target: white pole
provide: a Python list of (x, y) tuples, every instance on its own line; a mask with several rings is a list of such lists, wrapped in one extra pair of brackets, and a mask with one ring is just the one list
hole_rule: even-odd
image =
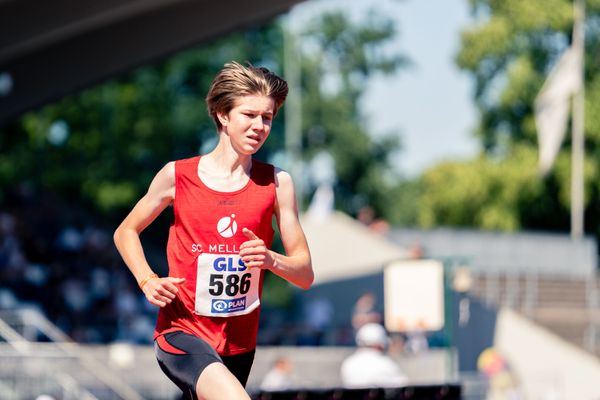
[(295, 27), (293, 21), (293, 10), (290, 10), (287, 16), (286, 24), (284, 26), (284, 72), (285, 78), (288, 83), (289, 91), (285, 107), (285, 146), (287, 155), (289, 162), (290, 174), (292, 175), (296, 189), (296, 194), (299, 210), (303, 210), (303, 203), (304, 187), (303, 183), (301, 154), (302, 148), (301, 123), (301, 114), (302, 110), (301, 103), (301, 74), (300, 65), (301, 61), (299, 51), (295, 42), (296, 40)]
[(571, 237), (574, 239), (580, 239), (584, 233), (584, 112), (585, 102), (584, 79), (584, 61), (585, 57), (584, 38), (585, 6), (583, 0), (575, 0), (574, 5), (573, 47), (581, 53), (581, 67), (579, 72), (581, 77), (581, 83), (578, 90), (575, 94), (573, 100), (572, 129), (572, 160), (571, 183)]

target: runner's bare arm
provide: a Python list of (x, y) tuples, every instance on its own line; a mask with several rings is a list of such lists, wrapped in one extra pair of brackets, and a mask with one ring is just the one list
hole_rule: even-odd
[(240, 255), (245, 264), (249, 267), (256, 267), (269, 269), (277, 275), (303, 289), (308, 289), (312, 284), (314, 276), (309, 248), (298, 218), (297, 206), (292, 178), (288, 173), (276, 168), (276, 196), (275, 213), (284, 249), (285, 255), (267, 249), (263, 241), (248, 229), (244, 227), (244, 234), (250, 239), (240, 246)]
[(140, 239), (141, 232), (156, 219), (159, 214), (173, 201), (175, 193), (175, 171), (174, 162), (169, 162), (156, 175), (151, 183), (147, 192), (138, 202), (116, 230), (114, 234), (114, 242), (125, 263), (132, 273), (149, 301), (153, 304), (162, 307), (171, 302), (178, 290), (176, 285), (184, 282), (182, 278), (153, 278), (154, 272), (146, 260)]

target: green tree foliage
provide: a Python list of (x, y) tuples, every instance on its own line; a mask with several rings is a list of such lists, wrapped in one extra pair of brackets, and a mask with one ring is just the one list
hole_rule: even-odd
[(304, 43), (310, 45), (312, 51), (303, 53), (302, 94), (303, 122), (305, 158), (309, 159), (323, 150), (329, 152), (334, 158), (337, 178), (336, 191), (338, 207), (352, 214), (364, 205), (369, 204), (380, 214), (385, 215), (387, 210), (393, 208), (393, 200), (387, 194), (398, 185), (390, 157), (400, 146), (395, 132), (375, 138), (364, 123), (365, 119), (361, 112), (359, 100), (365, 89), (367, 78), (377, 73), (392, 73), (408, 61), (396, 54), (388, 54), (382, 51), (382, 44), (394, 36), (394, 26), (391, 21), (371, 13), (361, 25), (355, 25), (341, 13), (325, 15), (308, 27), (302, 38)]
[[(224, 63), (233, 60), (266, 66), (283, 75), (283, 43), (285, 24), (280, 20), (256, 28), (232, 34), (212, 43), (186, 51), (153, 65), (143, 67), (125, 76), (102, 84), (25, 115), (13, 124), (2, 129), (0, 140), (0, 191), (5, 194), (18, 183), (26, 182), (57, 194), (69, 201), (86, 204), (96, 213), (116, 222), (145, 191), (153, 175), (169, 160), (191, 156), (208, 149), (216, 137), (214, 124), (207, 114), (204, 98), (211, 80)], [(358, 195), (366, 202), (376, 202), (390, 184), (383, 181), (388, 165), (387, 156), (398, 144), (387, 137), (376, 142), (369, 136), (357, 104), (368, 76), (380, 72), (392, 72), (401, 64), (400, 58), (383, 54), (379, 49), (394, 34), (392, 22), (373, 15), (364, 22), (354, 23), (342, 14), (327, 14), (318, 19), (302, 33), (301, 40), (317, 45), (309, 52), (303, 46), (302, 63), (303, 134), (307, 161), (320, 149), (326, 149), (334, 155), (341, 196), (340, 203), (350, 211)], [(267, 160), (284, 146), (284, 118), (281, 114), (274, 122), (273, 134), (258, 156)], [(325, 90), (326, 83), (335, 81), (333, 90)]]
[[(476, 22), (462, 32), (462, 45), (456, 59), (458, 66), (473, 76), (475, 83), (474, 99), (480, 116), (476, 132), (482, 143), (482, 155), (475, 160), (460, 163), (442, 164), (425, 173), (420, 183), (423, 200), (418, 219), (419, 223), (426, 226), (445, 224), (480, 227), (500, 230), (532, 229), (569, 230), (570, 190), (570, 137), (568, 133), (552, 172), (544, 179), (537, 174), (537, 135), (533, 114), (533, 103), (550, 70), (560, 55), (570, 45), (573, 25), (573, 5), (571, 0), (470, 0)], [(600, 33), (600, 0), (587, 0), (585, 70), (586, 104), (585, 134), (586, 140), (585, 178), (586, 196), (586, 230), (599, 235), (600, 187), (600, 156), (600, 115), (596, 106), (600, 96), (600, 47), (598, 38)]]

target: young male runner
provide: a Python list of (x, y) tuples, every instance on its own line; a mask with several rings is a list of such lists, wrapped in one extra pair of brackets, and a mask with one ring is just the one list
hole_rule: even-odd
[[(288, 88), (285, 81), (265, 68), (246, 66), (233, 62), (226, 64), (216, 76), (206, 97), (209, 113), (215, 121), (219, 137), (218, 146), (208, 154), (167, 163), (155, 176), (148, 190), (116, 230), (114, 236), (116, 246), (149, 302), (160, 307), (154, 338), (157, 359), (165, 374), (178, 385), (188, 399), (243, 399), (248, 397), (244, 389), (254, 357), (264, 270), (269, 270), (301, 288), (308, 289), (314, 280), (309, 249), (299, 221), (293, 183), (289, 173), (252, 158), (269, 136), (273, 119), (287, 96)], [(175, 220), (170, 229), (167, 250), (169, 276), (160, 278), (155, 274), (145, 258), (139, 235), (168, 205), (173, 205)], [(274, 214), (286, 254), (280, 254), (270, 250), (273, 238), (272, 219)]]

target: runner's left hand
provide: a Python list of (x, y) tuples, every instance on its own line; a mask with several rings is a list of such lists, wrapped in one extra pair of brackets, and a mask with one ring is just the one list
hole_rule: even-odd
[(247, 228), (243, 228), (242, 233), (249, 239), (241, 244), (239, 254), (242, 260), (247, 267), (252, 268), (252, 267), (266, 269), (271, 267), (274, 263), (273, 256), (265, 244), (265, 242), (257, 236), (254, 232)]

